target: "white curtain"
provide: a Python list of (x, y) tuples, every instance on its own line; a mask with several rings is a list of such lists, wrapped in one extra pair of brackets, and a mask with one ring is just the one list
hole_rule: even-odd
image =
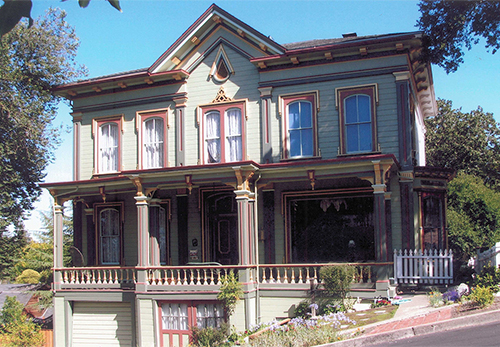
[(228, 162), (241, 161), (242, 159), (242, 134), (241, 113), (241, 109), (231, 109), (226, 111), (227, 133), (227, 139), (226, 158)]
[(221, 153), (220, 134), (220, 115), (218, 111), (213, 111), (206, 114), (206, 144), (207, 156), (206, 163), (219, 163), (221, 160), (220, 151)]
[(144, 122), (143, 142), (144, 146), (143, 151), (143, 168), (158, 168), (163, 167), (164, 163), (164, 131), (163, 120), (159, 118), (151, 118)]
[(205, 303), (207, 304), (200, 304), (196, 306), (197, 323), (197, 327), (200, 328), (212, 327), (214, 328), (220, 326), (224, 319), (224, 315), (223, 308), (221, 304), (211, 304)]
[(120, 250), (120, 231), (119, 211), (112, 209), (105, 209), (100, 212), (100, 216), (101, 246), (101, 256), (103, 264), (119, 264)]
[(100, 129), (99, 145), (100, 149), (100, 165), (99, 172), (102, 173), (110, 172), (114, 172), (118, 171), (118, 135), (119, 137), (118, 125), (115, 123), (108, 123), (101, 126)]
[(187, 304), (170, 303), (162, 305), (162, 324), (164, 330), (188, 330), (188, 309)]

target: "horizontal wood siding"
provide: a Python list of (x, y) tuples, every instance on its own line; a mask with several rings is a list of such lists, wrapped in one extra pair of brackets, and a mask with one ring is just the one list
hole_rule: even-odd
[(155, 346), (155, 331), (157, 327), (154, 317), (154, 310), (156, 309), (156, 305), (153, 300), (149, 299), (136, 299), (137, 304), (138, 318), (139, 320), (138, 325), (140, 328), (139, 334), (140, 336), (140, 341), (138, 341), (138, 345), (143, 346)]
[(131, 307), (129, 303), (80, 302), (74, 302), (73, 323), (72, 346), (76, 347), (95, 346), (115, 346), (120, 347), (129, 346), (133, 346), (132, 336), (132, 328), (133, 330)]
[(136, 266), (138, 263), (137, 254), (138, 250), (137, 239), (138, 241), (137, 222), (137, 208), (133, 194), (130, 194), (123, 196), (124, 206), (124, 224), (123, 245), (125, 265), (128, 266)]

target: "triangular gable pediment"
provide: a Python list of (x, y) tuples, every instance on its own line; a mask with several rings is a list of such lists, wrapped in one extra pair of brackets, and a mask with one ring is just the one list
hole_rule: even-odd
[(284, 53), (285, 49), (280, 45), (251, 27), (226, 12), (214, 4), (201, 16), (195, 22), (149, 69), (149, 73), (156, 73), (180, 69), (184, 60), (204, 41), (220, 26), (238, 36), (260, 51), (262, 57)]

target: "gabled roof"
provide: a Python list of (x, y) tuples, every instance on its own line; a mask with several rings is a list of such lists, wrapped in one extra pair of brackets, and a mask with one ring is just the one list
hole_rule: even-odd
[(187, 54), (192, 50), (217, 26), (223, 26), (229, 30), (235, 32), (240, 36), (263, 50), (269, 55), (282, 54), (285, 52), (285, 48), (275, 42), (270, 38), (264, 35), (223, 10), (213, 3), (206, 12), (200, 16), (188, 30), (184, 32), (174, 44), (149, 68), (149, 72), (154, 73), (175, 69)]

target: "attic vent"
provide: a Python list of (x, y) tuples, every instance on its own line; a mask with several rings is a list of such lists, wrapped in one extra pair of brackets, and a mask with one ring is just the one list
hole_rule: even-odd
[(355, 32), (352, 32), (348, 33), (342, 34), (343, 38), (350, 38), (357, 37), (357, 33)]
[(234, 74), (234, 70), (222, 45), (220, 45), (214, 61), (211, 68), (209, 78), (213, 77), (215, 81), (220, 82), (224, 82), (229, 78), (231, 74)]

